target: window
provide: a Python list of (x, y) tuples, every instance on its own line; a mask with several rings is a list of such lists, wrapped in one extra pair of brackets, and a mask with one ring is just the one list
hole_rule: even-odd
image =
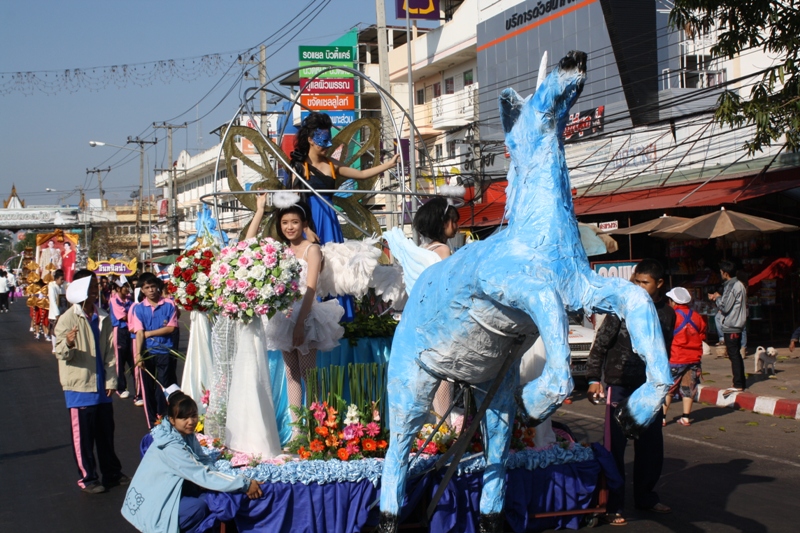
[(420, 166), (424, 166), (426, 163), (426, 157), (427, 151), (424, 149), (418, 149), (417, 152), (417, 165)]
[(435, 148), (435, 155), (436, 161), (441, 161), (443, 158), (443, 145), (441, 144), (436, 144), (434, 148)]
[(456, 143), (455, 139), (447, 142), (447, 155), (448, 159), (454, 159), (456, 156)]
[(415, 104), (418, 105), (423, 105), (425, 102), (425, 90), (423, 89), (418, 89), (416, 92), (416, 100)]
[(433, 96), (434, 98), (441, 97), (441, 83), (437, 82), (433, 84)]
[(464, 72), (463, 75), (463, 83), (465, 87), (469, 85), (473, 84), (473, 72), (470, 68), (470, 70)]
[(455, 85), (453, 76), (445, 79), (445, 94), (454, 94), (455, 90)]

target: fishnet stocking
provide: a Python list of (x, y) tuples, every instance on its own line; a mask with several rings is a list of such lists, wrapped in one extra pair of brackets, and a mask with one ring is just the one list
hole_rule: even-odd
[[(289, 352), (282, 352), (286, 370), (287, 386), (287, 392), (290, 405), (300, 407), (303, 402), (302, 380), (306, 378), (307, 369), (313, 368), (316, 364), (316, 349), (311, 349), (307, 354), (303, 354), (296, 350)], [(295, 420), (295, 415), (293, 411), (291, 415), (293, 423)]]
[(439, 383), (433, 402), (433, 409), (437, 414), (440, 419), (450, 406), (453, 399), (454, 390), (453, 383), (444, 380)]

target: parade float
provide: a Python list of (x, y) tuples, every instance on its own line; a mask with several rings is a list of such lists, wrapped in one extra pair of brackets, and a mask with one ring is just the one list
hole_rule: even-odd
[[(551, 424), (548, 417), (559, 405), (539, 402), (538, 395), (549, 385), (538, 378), (551, 372), (545, 359), (529, 364), (526, 390), (536, 392), (506, 413), (506, 453), (491, 452), (498, 429), (485, 421), (484, 393), (470, 394), (477, 382), (469, 376), (453, 376), (465, 390), (464, 417), (456, 424), (422, 416), (420, 425), (404, 426), (392, 411), (409, 407), (403, 387), (414, 385), (392, 381), (392, 362), (415, 355), (398, 348), (394, 315), (406, 302), (402, 274), (378, 245), (379, 223), (361, 201), (374, 193), (373, 183), (340, 184), (337, 191), (300, 190), (308, 194), (331, 193), (348, 241), (322, 247), (330, 277), (320, 281), (319, 297), (350, 295), (357, 298), (362, 317), (352, 323), (336, 351), (317, 353), (318, 366), (306, 376), (306, 404), (296, 412), (297, 422), (291, 425), (280, 352), (266, 351), (259, 323), (262, 317), (286, 310), (292, 300), (291, 289), (275, 299), (278, 283), (291, 286), (292, 274), (252, 272), (253, 253), (272, 254), (277, 263), (288, 259), (275, 241), (275, 217), (266, 216), (255, 240), (224, 244), (210, 212), (204, 212), (196, 237), (170, 269), (169, 293), (193, 315), (183, 386), (206, 409), (198, 438), (221, 471), (241, 473), (259, 481), (265, 496), (252, 502), (243, 495), (215, 493), (207, 499), (211, 513), (201, 528), (233, 521), (239, 531), (358, 531), (380, 524), (381, 530), (390, 531), (404, 521), (436, 531), (477, 531), (479, 516), (487, 514), (481, 496), (487, 477), (494, 478), (488, 490), (495, 491), (503, 483), (505, 497), (491, 498), (514, 531), (555, 527), (578, 528), (587, 517), (602, 513), (604, 490), (622, 483), (609, 453), (601, 445), (575, 442), (568, 429)], [(217, 168), (239, 158), (262, 177), (245, 188), (228, 167), (229, 193), (212, 193), (203, 200), (215, 206), (219, 195), (235, 195), (246, 208), (255, 211), (254, 192), (287, 190), (277, 170), (292, 171), (278, 144), (257, 131), (231, 122), (224, 130)], [(368, 153), (379, 154), (380, 131), (376, 121), (368, 119), (342, 129), (328, 152), (347, 165)], [(519, 358), (529, 357), (533, 338), (520, 339), (504, 368), (519, 380)], [(475, 344), (475, 337), (454, 327), (450, 330), (458, 350), (478, 352), (494, 343)], [(586, 261), (572, 210), (560, 231), (569, 233), (568, 246)], [(266, 165), (253, 161), (236, 149), (233, 138), (247, 138)], [(395, 451), (394, 464), (385, 459), (392, 452), (390, 435), (408, 435), (408, 450)], [(389, 490), (397, 503), (387, 524), (387, 509), (377, 506)], [(509, 130), (528, 99), (511, 101)], [(249, 92), (236, 116), (250, 113), (254, 93)], [(460, 279), (476, 269), (464, 269), (448, 278), (454, 290)], [(548, 352), (569, 356), (564, 347), (548, 342)], [(648, 409), (640, 409), (630, 427), (646, 419)], [(363, 78), (388, 100), (393, 97), (367, 78)], [(510, 179), (510, 199), (521, 184)], [(496, 388), (491, 374), (480, 380)], [(407, 466), (402, 472), (395, 469), (398, 459)], [(403, 493), (396, 493), (397, 481), (402, 478)], [(420, 373), (404, 369), (404, 379)], [(570, 391), (559, 386), (559, 399)], [(349, 276), (337, 278), (332, 272), (347, 272)], [(528, 419), (529, 412), (546, 421)], [(504, 466), (498, 480), (498, 461)], [(414, 313), (428, 312), (416, 305)], [(386, 467), (394, 469), (387, 480)], [(437, 325), (425, 333), (442, 330)], [(403, 171), (393, 176), (402, 181)]]

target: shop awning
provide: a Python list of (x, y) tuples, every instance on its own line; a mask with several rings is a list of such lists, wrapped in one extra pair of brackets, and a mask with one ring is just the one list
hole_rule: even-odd
[[(622, 213), (634, 211), (663, 210), (687, 207), (701, 207), (734, 204), (747, 200), (800, 187), (800, 170), (794, 170), (770, 173), (758, 179), (751, 176), (710, 182), (686, 198), (691, 193), (701, 184), (697, 182), (676, 186), (654, 188), (604, 195), (574, 198), (574, 203), (576, 215), (589, 215), (611, 213)], [(480, 227), (500, 225), (505, 208), (504, 199), (471, 205), (467, 205), (459, 209), (460, 225), (466, 227)]]
[(621, 213), (633, 211), (662, 210), (686, 207), (702, 207), (736, 203), (766, 195), (800, 187), (800, 171), (780, 172), (779, 175), (768, 174), (762, 178), (747, 177), (710, 182), (686, 198), (693, 191), (699, 187), (700, 183), (694, 183), (676, 186), (655, 188), (628, 192), (620, 192), (609, 195), (574, 198), (575, 211), (577, 215), (587, 215), (609, 213)]

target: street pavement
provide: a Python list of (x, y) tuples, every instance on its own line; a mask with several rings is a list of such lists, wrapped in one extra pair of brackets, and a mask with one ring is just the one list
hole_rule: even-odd
[[(800, 448), (797, 444), (800, 421), (711, 405), (696, 404), (691, 427), (682, 427), (671, 420), (665, 429), (665, 470), (657, 488), (663, 502), (675, 509), (672, 515), (659, 515), (635, 510), (629, 500), (626, 515), (630, 521), (625, 531), (672, 532), (793, 532), (798, 529), (794, 502), (800, 486)], [(0, 403), (6, 410), (0, 440), (0, 531), (95, 532), (134, 532), (119, 513), (126, 489), (117, 486), (105, 494), (93, 495), (82, 493), (75, 484), (78, 477), (70, 443), (69, 419), (58, 380), (57, 363), (45, 341), (34, 341), (29, 330), (28, 308), (19, 300), (8, 313), (0, 314)], [(116, 449), (125, 473), (132, 476), (139, 461), (138, 443), (147, 430), (142, 411), (129, 400), (115, 399)], [(554, 418), (569, 425), (579, 440), (601, 441), (604, 409), (585, 400), (585, 386), (575, 392), (572, 404), (563, 406)], [(777, 379), (748, 379), (749, 390), (760, 394), (794, 398), (800, 390), (800, 361), (791, 359), (779, 361)], [(707, 359), (703, 361), (707, 386), (727, 387), (731, 376), (728, 361)], [(628, 479), (631, 480), (632, 448), (628, 453)], [(679, 416), (679, 405), (674, 405), (671, 414)], [(747, 358), (748, 372), (753, 360)], [(183, 343), (188, 336), (183, 328)]]

